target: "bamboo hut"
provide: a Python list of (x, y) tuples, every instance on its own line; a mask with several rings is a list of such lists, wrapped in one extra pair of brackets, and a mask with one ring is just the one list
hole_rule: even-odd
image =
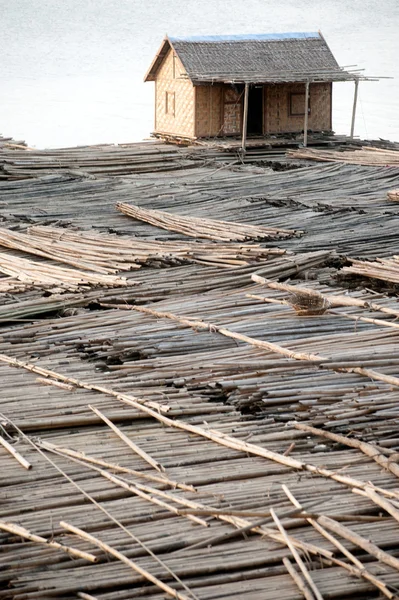
[(355, 95), (351, 131), (353, 137), (358, 81), (363, 78), (358, 71), (347, 71), (339, 66), (321, 33), (312, 33), (293, 33), (248, 35), (185, 37), (165, 37), (145, 77), (145, 81), (155, 81), (155, 136), (174, 140), (238, 136), (242, 137), (242, 149), (246, 146), (247, 136), (268, 136), (278, 134), (304, 133), (303, 145), (307, 145), (307, 132), (332, 131), (332, 82), (355, 81)]

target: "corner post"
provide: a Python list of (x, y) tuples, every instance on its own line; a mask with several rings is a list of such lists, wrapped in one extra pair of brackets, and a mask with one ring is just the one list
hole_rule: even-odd
[(355, 88), (353, 104), (352, 115), (351, 126), (350, 137), (352, 140), (354, 136), (355, 120), (356, 114), (356, 110), (358, 94), (358, 90), (359, 80), (355, 78)]
[(243, 155), (245, 155), (246, 149), (247, 130), (248, 112), (249, 85), (249, 83), (245, 83), (244, 100), (243, 120), (242, 133), (242, 145), (241, 150)]
[(305, 100), (304, 121), (304, 131), (303, 146), (307, 148), (308, 130), (308, 125), (309, 103), (309, 88), (310, 84), (308, 80), (306, 83), (305, 92)]

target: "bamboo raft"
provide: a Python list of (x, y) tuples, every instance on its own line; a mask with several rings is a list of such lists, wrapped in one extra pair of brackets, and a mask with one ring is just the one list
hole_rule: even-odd
[[(0, 600), (127, 600), (145, 598), (275, 600), (377, 598), (399, 597), (398, 523), (399, 313), (397, 297), (371, 288), (351, 290), (337, 286), (337, 276), (351, 252), (372, 259), (396, 253), (397, 210), (385, 195), (399, 177), (397, 170), (345, 165), (318, 165), (293, 172), (215, 170), (214, 166), (181, 169), (179, 161), (172, 176), (137, 174), (124, 180), (55, 175), (0, 183), (5, 200), (0, 238), (7, 259), (26, 260), (26, 282), (11, 275), (0, 278), (0, 374), (1, 382), (0, 435), (0, 470), (4, 497), (0, 502)], [(305, 235), (262, 244), (188, 240), (181, 234), (129, 219), (115, 211), (115, 198), (150, 210), (166, 210), (183, 218), (223, 220), (223, 215), (243, 226), (303, 229)], [(77, 285), (72, 292), (58, 282), (45, 292), (36, 284), (41, 272), (56, 278), (57, 268), (103, 278), (124, 277), (125, 285), (112, 288), (105, 283)]]
[[(80, 229), (134, 236), (151, 240), (168, 241), (187, 241), (187, 236), (158, 228), (146, 223), (127, 218), (114, 208), (116, 197), (120, 202), (134, 204), (146, 209), (168, 211), (183, 217), (188, 216), (218, 220), (229, 220), (256, 226), (305, 231), (300, 244), (300, 251), (316, 251), (335, 250), (342, 255), (366, 259), (385, 257), (399, 253), (397, 237), (398, 221), (398, 206), (386, 198), (387, 192), (399, 184), (399, 169), (386, 167), (365, 167), (335, 164), (320, 164), (293, 171), (277, 172), (258, 168), (255, 174), (250, 166), (238, 170), (207, 167), (173, 171), (173, 175), (157, 173), (156, 177), (149, 175), (136, 175), (130, 180), (126, 178), (90, 179), (71, 175), (63, 177), (55, 174), (42, 178), (2, 183), (3, 204), (0, 209), (4, 227), (11, 228), (22, 225), (46, 225), (67, 227), (71, 224)], [(298, 250), (298, 239), (294, 237), (277, 241), (278, 248)]]
[(359, 149), (329, 150), (322, 150), (310, 148), (295, 150), (290, 150), (286, 153), (288, 157), (324, 162), (342, 162), (348, 164), (354, 164), (366, 166), (399, 166), (399, 147), (392, 149), (380, 148), (364, 146)]

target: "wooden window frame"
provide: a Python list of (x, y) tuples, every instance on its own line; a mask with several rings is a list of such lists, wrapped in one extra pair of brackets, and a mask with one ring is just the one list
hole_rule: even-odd
[[(292, 102), (293, 96), (303, 96), (303, 107), (304, 109), (305, 101), (305, 92), (289, 92), (288, 103), (288, 115), (291, 117), (304, 117), (305, 115), (305, 110), (302, 110), (304, 111), (298, 113), (294, 113), (292, 109)], [(308, 115), (312, 114), (311, 113), (311, 106), (310, 97), (309, 95)]]
[(165, 91), (165, 114), (171, 116), (175, 117), (175, 92)]

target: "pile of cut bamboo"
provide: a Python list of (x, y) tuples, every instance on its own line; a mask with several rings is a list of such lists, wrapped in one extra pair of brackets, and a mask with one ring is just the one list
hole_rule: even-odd
[(220, 241), (244, 241), (250, 239), (282, 239), (292, 237), (300, 233), (294, 230), (289, 230), (272, 227), (257, 226), (244, 223), (240, 223), (177, 215), (165, 211), (146, 209), (124, 203), (117, 203), (116, 208), (126, 215), (138, 220), (143, 221), (160, 228), (181, 233), (188, 236), (215, 240)]
[[(26, 285), (38, 287), (46, 289), (52, 288), (57, 288), (71, 291), (81, 289), (88, 289), (93, 286), (116, 287), (126, 286), (127, 282), (125, 278), (118, 277), (70, 268), (66, 269), (53, 264), (42, 263), (0, 252), (0, 272), (4, 273), (16, 279)], [(11, 282), (11, 289), (15, 283)]]
[(191, 262), (229, 267), (244, 265), (267, 260), (272, 257), (285, 254), (285, 250), (274, 248), (265, 248), (257, 244), (249, 244), (202, 242), (191, 240), (186, 242), (174, 241), (159, 241), (133, 237), (123, 238), (107, 234), (97, 234), (85, 231), (76, 231), (59, 228), (37, 226), (29, 228), (28, 234), (0, 228), (0, 246), (6, 247), (60, 262), (81, 270), (102, 274), (110, 274), (133, 269), (139, 269), (142, 265), (151, 264), (157, 261), (167, 264)]
[(390, 258), (377, 258), (374, 262), (368, 261), (352, 260), (352, 265), (347, 267), (342, 268), (341, 272), (359, 275), (370, 278), (398, 284), (399, 282), (399, 255), (395, 255)]
[(291, 158), (299, 158), (324, 162), (341, 162), (349, 164), (368, 166), (399, 166), (399, 151), (373, 147), (364, 146), (358, 150), (346, 149), (342, 151), (330, 150), (324, 150), (305, 148), (297, 150), (289, 150), (286, 155)]

